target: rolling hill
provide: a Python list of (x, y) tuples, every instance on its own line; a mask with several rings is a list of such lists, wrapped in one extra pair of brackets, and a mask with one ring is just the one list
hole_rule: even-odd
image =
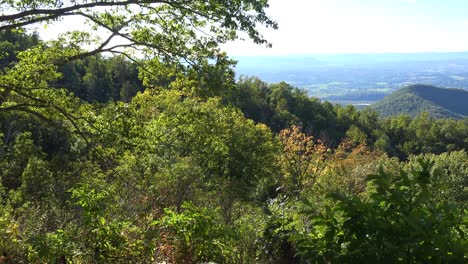
[(468, 117), (468, 90), (441, 88), (429, 85), (412, 85), (403, 88), (387, 96), (383, 99), (372, 105), (371, 108), (375, 109), (382, 117), (386, 117), (401, 114), (407, 114), (414, 116), (422, 112), (428, 112), (432, 117), (439, 118), (451, 118), (460, 119)]

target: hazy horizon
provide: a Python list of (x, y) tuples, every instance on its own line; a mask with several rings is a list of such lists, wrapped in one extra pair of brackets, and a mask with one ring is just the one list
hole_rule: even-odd
[(449, 88), (468, 88), (468, 52), (422, 52), (418, 53), (375, 53), (331, 54), (286, 55), (232, 56), (238, 62), (235, 68), (236, 76), (256, 76), (268, 83), (276, 83), (284, 81), (296, 87), (307, 90), (309, 95), (342, 103), (362, 104), (377, 101), (400, 88), (412, 84), (427, 84)]
[(468, 54), (468, 47), (466, 50), (454, 51), (426, 51), (392, 52), (357, 52), (355, 53), (351, 52), (319, 53), (308, 53), (286, 54), (263, 54), (231, 55), (231, 57), (276, 57), (281, 58), (296, 57), (305, 58), (303, 57), (324, 56), (356, 55), (354, 56), (362, 55), (395, 55), (418, 54)]

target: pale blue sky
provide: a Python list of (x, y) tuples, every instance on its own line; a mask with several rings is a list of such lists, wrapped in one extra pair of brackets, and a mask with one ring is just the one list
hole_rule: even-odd
[(268, 11), (271, 17), (279, 23), (280, 29), (276, 31), (261, 29), (266, 38), (272, 42), (273, 48), (269, 49), (246, 42), (237, 41), (224, 46), (229, 55), (275, 55), (329, 53), (422, 52), (437, 52), (464, 51), (468, 50), (468, 0), (270, 0), (270, 7)]

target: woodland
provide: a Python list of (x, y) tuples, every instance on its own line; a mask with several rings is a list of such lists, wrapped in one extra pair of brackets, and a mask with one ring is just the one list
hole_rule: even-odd
[[(369, 108), (363, 110), (324, 102), (285, 82), (270, 84), (255, 77), (236, 78), (233, 60), (220, 50), (220, 44), (246, 37), (260, 45), (271, 45), (258, 31), (259, 26), (277, 28), (277, 23), (265, 14), (268, 0), (0, 0), (0, 263), (396, 263), (466, 263), (468, 259), (468, 153), (468, 119), (436, 119), (425, 113), (416, 116), (400, 115), (383, 118)], [(83, 30), (66, 32), (49, 41), (44, 41), (30, 27), (67, 22), (69, 18), (87, 20)]]

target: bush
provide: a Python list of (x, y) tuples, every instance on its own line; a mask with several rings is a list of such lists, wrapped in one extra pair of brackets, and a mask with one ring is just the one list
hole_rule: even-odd
[[(348, 196), (336, 193), (330, 196), (336, 205), (326, 207), (322, 213), (316, 214), (309, 210), (303, 212), (310, 223), (307, 227), (297, 231), (291, 237), (301, 255), (305, 260), (315, 263), (431, 263), (466, 263), (467, 258), (466, 251), (468, 245), (464, 237), (466, 233), (466, 210), (464, 220), (459, 210), (451, 202), (431, 200), (431, 178), (435, 176), (432, 169), (434, 162), (427, 161), (419, 160), (420, 168), (412, 170), (408, 173), (402, 171), (399, 176), (386, 173), (381, 169), (379, 173), (368, 177), (368, 183), (369, 199), (364, 200), (356, 196)], [(313, 209), (313, 205), (309, 205), (307, 209)]]

